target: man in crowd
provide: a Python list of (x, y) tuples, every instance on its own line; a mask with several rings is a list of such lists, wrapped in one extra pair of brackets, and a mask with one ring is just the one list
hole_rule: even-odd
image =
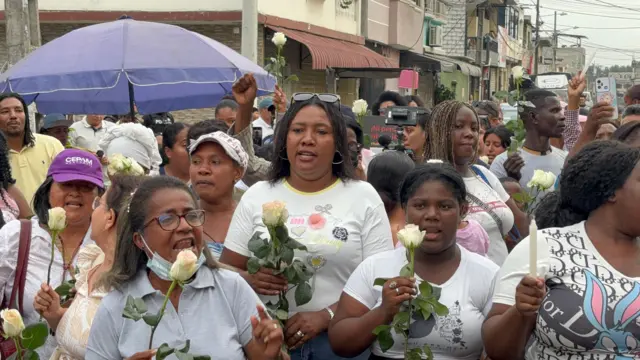
[(640, 83), (639, 85), (635, 85), (629, 88), (626, 93), (624, 97), (624, 101), (626, 106), (628, 106), (636, 104), (640, 104)]
[(20, 95), (13, 93), (0, 95), (0, 129), (7, 138), (9, 149), (9, 158), (13, 176), (16, 180), (16, 185), (29, 203), (37, 189), (45, 180), (49, 166), (57, 154), (65, 149), (59, 140), (50, 136), (33, 133), (30, 127), (28, 113), (26, 104)]
[(224, 99), (216, 106), (215, 111), (215, 119), (219, 120), (224, 122), (231, 128), (236, 119), (236, 116), (238, 108), (238, 104), (234, 100), (228, 99)]
[(152, 130), (156, 138), (159, 147), (162, 147), (163, 142), (162, 137), (165, 128), (169, 125), (174, 123), (175, 121), (171, 113), (167, 112), (162, 113), (148, 114), (143, 116), (143, 125), (148, 128)]
[(70, 128), (71, 129), (69, 137), (72, 146), (88, 150), (95, 153), (99, 148), (98, 144), (109, 128), (116, 126), (113, 122), (105, 121), (103, 115), (87, 115), (83, 120), (73, 123)]
[(503, 125), (503, 114), (501, 110), (500, 105), (495, 102), (491, 101), (484, 100), (477, 103), (476, 110), (479, 116), (487, 116), (491, 128), (497, 127)]
[(45, 115), (43, 122), (40, 133), (42, 134), (51, 136), (59, 140), (62, 145), (66, 146), (69, 140), (69, 131), (70, 127), (73, 123), (73, 121), (67, 118), (65, 115), (57, 113)]
[(263, 143), (266, 138), (272, 136), (274, 132), (273, 126), (273, 122), (275, 110), (275, 106), (272, 98), (268, 97), (260, 101), (258, 105), (258, 109), (260, 114), (260, 118), (252, 122), (253, 129), (261, 129)]
[(640, 121), (640, 104), (634, 104), (636, 105), (631, 105), (625, 108), (625, 109), (622, 115), (621, 125), (623, 125), (629, 122), (634, 121)]

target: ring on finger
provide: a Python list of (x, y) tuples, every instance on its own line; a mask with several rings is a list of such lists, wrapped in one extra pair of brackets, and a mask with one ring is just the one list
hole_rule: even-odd
[(278, 325), (274, 323), (273, 326), (274, 329), (278, 329)]
[(296, 333), (296, 336), (300, 338), (302, 338), (306, 335), (301, 331), (299, 329)]
[(398, 296), (400, 293), (399, 288), (395, 288), (395, 291)]
[(389, 288), (392, 289), (396, 289), (397, 287), (397, 282), (395, 281), (391, 281), (389, 285)]

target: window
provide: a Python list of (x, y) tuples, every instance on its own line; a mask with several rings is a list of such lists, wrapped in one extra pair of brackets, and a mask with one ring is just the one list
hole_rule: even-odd
[(518, 28), (519, 12), (515, 9), (510, 7), (509, 11), (510, 15), (508, 25), (509, 26), (508, 31), (509, 34), (512, 38), (517, 39), (518, 35)]
[(416, 7), (422, 7), (421, 5), (421, 1), (423, 0), (411, 0), (412, 3), (415, 4)]

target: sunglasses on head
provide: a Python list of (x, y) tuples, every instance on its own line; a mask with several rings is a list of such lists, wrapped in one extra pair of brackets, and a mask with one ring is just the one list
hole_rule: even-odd
[(308, 101), (314, 98), (318, 98), (319, 100), (328, 104), (339, 104), (340, 100), (339, 95), (333, 94), (321, 93), (323, 94), (313, 93), (295, 93), (292, 97), (292, 103), (297, 102), (303, 102)]

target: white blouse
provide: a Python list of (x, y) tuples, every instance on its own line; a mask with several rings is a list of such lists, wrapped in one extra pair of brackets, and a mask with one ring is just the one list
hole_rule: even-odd
[(78, 253), (77, 260), (77, 265), (79, 272), (76, 276), (76, 283), (75, 285), (77, 292), (72, 303), (60, 321), (56, 331), (56, 338), (58, 347), (50, 360), (80, 360), (84, 359), (91, 327), (95, 315), (103, 297), (107, 295), (108, 291), (102, 288), (95, 288), (89, 293), (88, 281), (91, 271), (100, 266), (104, 260), (104, 254), (100, 248), (96, 245), (87, 245)]
[[(23, 305), (24, 313), (22, 314), (25, 325), (29, 325), (39, 321), (40, 316), (35, 310), (33, 304), (34, 299), (42, 284), (46, 282), (48, 268), (50, 261), (52, 241), (48, 232), (40, 227), (38, 219), (34, 216), (31, 220), (32, 225), (31, 244), (28, 260)], [(8, 299), (12, 292), (19, 249), (21, 224), (19, 220), (13, 220), (0, 229), (0, 288), (4, 288), (3, 295)], [(63, 272), (65, 280), (70, 280), (70, 273), (63, 269), (63, 258), (61, 252), (54, 245), (54, 259), (51, 274), (51, 286), (55, 288), (63, 282)], [(49, 359), (57, 343), (53, 337), (49, 337), (43, 347), (36, 350), (41, 359)], [(82, 247), (93, 242), (89, 237), (90, 228), (83, 241)], [(76, 256), (73, 260), (73, 269), (76, 265)]]

